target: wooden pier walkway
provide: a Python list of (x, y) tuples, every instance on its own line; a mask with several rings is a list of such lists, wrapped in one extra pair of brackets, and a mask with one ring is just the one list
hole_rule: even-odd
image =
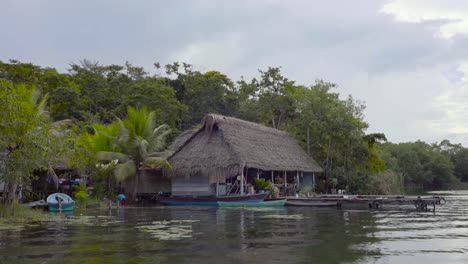
[(322, 195), (315, 197), (300, 198), (292, 197), (287, 197), (286, 206), (306, 206), (321, 207), (352, 208), (359, 208), (380, 209), (388, 205), (413, 205), (418, 210), (428, 210), (431, 206), (435, 212), (436, 205), (440, 205), (445, 203), (445, 198), (441, 196), (414, 196), (392, 195)]

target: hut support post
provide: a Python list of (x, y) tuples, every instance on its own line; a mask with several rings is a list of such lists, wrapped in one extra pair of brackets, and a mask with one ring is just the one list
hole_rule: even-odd
[(274, 173), (275, 172), (271, 171), (271, 183), (274, 184)]
[(241, 173), (241, 177), (240, 181), (241, 179), (240, 188), (240, 195), (244, 195), (244, 168), (242, 168)]
[(259, 169), (257, 169), (257, 179), (259, 179)]
[(315, 174), (313, 171), (312, 176), (312, 189), (315, 193), (315, 187), (316, 183), (315, 178)]
[(300, 188), (300, 184), (299, 171), (297, 171), (296, 176), (296, 189), (298, 190)]
[(217, 176), (216, 191), (216, 198), (219, 194), (219, 173), (218, 171)]
[(283, 181), (285, 188), (287, 185), (287, 181), (286, 183), (287, 178), (286, 175), (286, 171), (284, 171), (283, 174)]

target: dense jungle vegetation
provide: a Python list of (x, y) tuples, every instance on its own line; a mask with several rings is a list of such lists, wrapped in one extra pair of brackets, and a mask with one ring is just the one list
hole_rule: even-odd
[[(124, 157), (125, 164), (118, 164), (121, 177), (135, 174), (135, 162), (150, 160), (160, 165), (164, 158), (163, 143), (168, 143), (184, 130), (197, 126), (205, 113), (216, 113), (240, 118), (289, 132), (296, 140), (324, 169), (318, 185), (318, 190), (326, 191), (332, 188), (345, 189), (352, 193), (371, 194), (399, 193), (414, 189), (426, 190), (450, 188), (461, 181), (468, 181), (468, 150), (461, 145), (444, 140), (438, 143), (412, 142), (398, 144), (387, 142), (385, 135), (380, 133), (366, 134), (367, 124), (364, 118), (365, 105), (351, 96), (344, 99), (338, 95), (336, 84), (320, 80), (308, 85), (299, 84), (283, 76), (280, 68), (272, 67), (259, 71), (256, 78), (249, 80), (242, 79), (235, 81), (219, 71), (200, 72), (187, 63), (174, 63), (163, 66), (158, 63), (154, 64), (156, 74), (150, 74), (143, 68), (126, 63), (122, 65), (104, 65), (86, 60), (70, 65), (68, 73), (61, 73), (52, 68), (12, 60), (8, 62), (0, 62), (0, 145), (2, 162), (0, 168), (1, 179), (13, 191), (18, 183), (27, 184), (38, 169), (47, 169), (53, 164), (63, 160), (70, 167), (96, 178), (110, 176), (103, 167), (97, 168), (100, 160)], [(123, 141), (132, 137), (139, 140), (138, 148)], [(151, 135), (145, 132), (157, 127), (160, 135)], [(96, 148), (107, 153), (107, 158), (96, 155)], [(150, 150), (161, 154), (152, 156), (148, 154)], [(146, 137), (152, 142), (148, 147)]]

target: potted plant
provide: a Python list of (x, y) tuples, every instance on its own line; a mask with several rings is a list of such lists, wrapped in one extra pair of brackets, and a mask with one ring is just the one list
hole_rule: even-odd
[(255, 188), (258, 193), (264, 193), (269, 184), (270, 183), (266, 180), (264, 179), (254, 179), (254, 184)]

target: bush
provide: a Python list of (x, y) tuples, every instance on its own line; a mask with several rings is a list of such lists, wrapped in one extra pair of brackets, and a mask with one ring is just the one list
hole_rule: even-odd
[(89, 195), (88, 194), (86, 190), (86, 185), (85, 183), (81, 183), (78, 187), (77, 185), (77, 191), (74, 196), (77, 204), (81, 204), (85, 203)]
[(75, 195), (75, 200), (78, 204), (82, 204), (85, 203), (88, 197), (88, 193), (85, 191), (78, 191)]
[(368, 193), (378, 195), (383, 195), (402, 194), (404, 189), (403, 177), (402, 175), (391, 170), (387, 170), (371, 175), (369, 187), (370, 189)]
[(266, 189), (268, 192), (270, 197), (273, 198), (278, 198), (279, 194), (279, 189), (273, 184), (268, 182), (268, 185)]
[(257, 191), (258, 190), (266, 190), (269, 185), (269, 182), (267, 180), (263, 179), (254, 179), (254, 185)]

